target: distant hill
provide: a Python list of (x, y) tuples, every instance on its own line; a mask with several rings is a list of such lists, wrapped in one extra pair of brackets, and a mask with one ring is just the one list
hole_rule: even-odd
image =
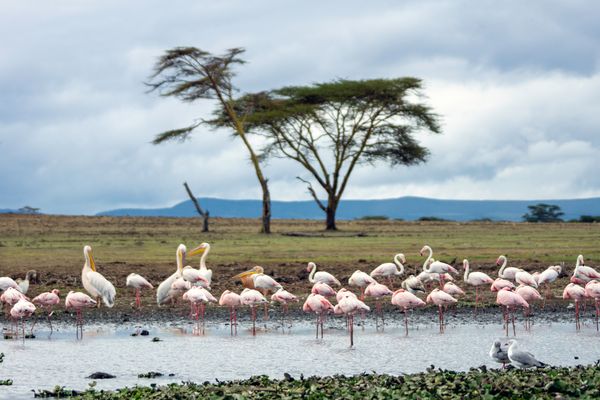
[[(577, 219), (582, 215), (600, 215), (600, 198), (560, 200), (443, 200), (415, 197), (400, 197), (402, 198), (375, 200), (343, 200), (338, 208), (337, 219), (353, 219), (375, 215), (386, 216), (392, 219), (416, 220), (422, 217), (434, 217), (457, 221), (465, 221), (488, 218), (492, 220), (511, 221), (521, 221), (521, 216), (528, 211), (527, 206), (542, 202), (560, 206), (564, 214), (564, 220)], [(260, 200), (231, 200), (212, 198), (199, 198), (201, 206), (209, 211), (212, 217), (258, 218), (261, 214), (262, 204)], [(323, 219), (324, 214), (313, 201), (272, 201), (272, 218), (289, 219)], [(154, 216), (193, 217), (197, 215), (191, 201), (187, 200), (169, 208), (145, 209), (120, 209), (101, 212), (96, 215), (115, 216)]]

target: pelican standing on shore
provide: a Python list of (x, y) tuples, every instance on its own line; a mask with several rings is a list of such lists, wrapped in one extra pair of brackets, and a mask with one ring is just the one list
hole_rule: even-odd
[(95, 299), (99, 308), (100, 300), (108, 307), (113, 307), (116, 294), (116, 290), (112, 283), (109, 281), (102, 275), (96, 271), (96, 267), (92, 252), (91, 246), (86, 245), (83, 250), (85, 259), (85, 263), (82, 270), (82, 283), (87, 292)]

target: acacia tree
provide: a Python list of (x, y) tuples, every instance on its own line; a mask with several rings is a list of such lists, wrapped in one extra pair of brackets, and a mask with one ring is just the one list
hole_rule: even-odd
[[(146, 84), (150, 87), (150, 92), (155, 91), (166, 97), (175, 97), (185, 102), (194, 102), (201, 99), (209, 99), (217, 101), (219, 111), (223, 117), (219, 126), (232, 129), (235, 136), (240, 138), (247, 150), (256, 175), (263, 193), (262, 232), (270, 234), (271, 204), (268, 181), (263, 174), (259, 158), (249, 140), (245, 122), (233, 106), (235, 87), (231, 81), (234, 74), (232, 67), (246, 63), (239, 57), (245, 50), (241, 48), (228, 49), (224, 55), (216, 56), (206, 51), (193, 47), (176, 47), (167, 51), (159, 58), (154, 67), (153, 73)], [(171, 130), (158, 134), (152, 142), (158, 144), (172, 140), (186, 140), (195, 129), (204, 124), (211, 125), (209, 121), (202, 120), (187, 127)]]
[(527, 222), (559, 222), (563, 221), (561, 217), (565, 214), (564, 213), (559, 206), (542, 203), (537, 204), (528, 206), (529, 212), (522, 216), (523, 220)]
[[(381, 161), (394, 165), (414, 165), (425, 161), (429, 151), (417, 142), (413, 135), (422, 130), (437, 133), (441, 131), (437, 116), (430, 107), (420, 101), (422, 82), (417, 78), (406, 77), (397, 79), (351, 80), (339, 80), (307, 86), (295, 86), (242, 96), (235, 102), (235, 107), (244, 117), (252, 132), (263, 135), (267, 142), (263, 156), (271, 155), (289, 158), (299, 163), (326, 194), (327, 202), (321, 200), (311, 182), (298, 178), (308, 184), (309, 193), (326, 215), (326, 230), (336, 230), (336, 210), (356, 165)], [(219, 118), (227, 118), (223, 109)]]

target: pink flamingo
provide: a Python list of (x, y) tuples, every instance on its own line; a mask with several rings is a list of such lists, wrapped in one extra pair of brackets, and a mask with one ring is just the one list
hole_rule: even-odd
[(381, 277), (387, 277), (391, 289), (392, 285), (392, 276), (401, 276), (404, 272), (404, 268), (403, 263), (406, 263), (406, 259), (403, 253), (399, 253), (394, 256), (393, 263), (390, 262), (381, 264), (372, 271), (371, 270), (370, 276), (374, 278)]
[(5, 292), (8, 288), (12, 288), (17, 290), (21, 293), (21, 289), (20, 287), (16, 281), (9, 277), (0, 277), (0, 292)]
[(452, 282), (446, 282), (444, 285), (442, 290), (447, 293), (453, 296), (457, 296), (464, 295), (465, 293), (461, 288)]
[(530, 286), (534, 288), (538, 288), (538, 284), (536, 280), (533, 275), (532, 275), (528, 272), (524, 270), (520, 269), (515, 275), (515, 282), (519, 284), (520, 285), (525, 285)]
[(257, 305), (267, 303), (266, 299), (258, 290), (245, 288), (240, 295), (240, 301), (242, 305), (249, 306), (251, 309), (252, 321), (253, 325), (252, 330), (253, 335), (256, 335), (256, 329), (255, 325), (256, 319), (256, 312), (255, 308)]
[(475, 287), (475, 311), (476, 313), (479, 300), (479, 287), (484, 285), (491, 284), (494, 282), (488, 275), (482, 272), (477, 271), (469, 272), (469, 263), (467, 259), (464, 259), (463, 262), (464, 273), (463, 280), (468, 284)]
[(594, 279), (600, 279), (600, 274), (593, 268), (584, 265), (584, 260), (583, 255), (579, 255), (576, 260), (576, 264), (571, 280), (572, 283), (583, 284), (585, 285), (588, 282)]
[(347, 295), (354, 296), (355, 298), (359, 298), (352, 292), (345, 288), (342, 288), (337, 292), (336, 297), (336, 301), (338, 302)]
[(432, 303), (438, 306), (439, 311), (439, 315), (440, 333), (444, 333), (445, 329), (443, 306), (448, 306), (456, 303), (458, 301), (449, 294), (437, 288), (436, 288), (427, 296), (426, 301), (428, 303)]
[(337, 314), (343, 314), (347, 316), (350, 334), (350, 346), (353, 347), (353, 335), (354, 315), (359, 312), (363, 312), (370, 311), (370, 309), (365, 303), (358, 299), (354, 296), (346, 294), (338, 303), (334, 308), (334, 312)]
[(421, 249), (420, 254), (422, 257), (425, 252), (429, 252), (428, 257), (423, 265), (423, 271), (429, 273), (435, 273), (439, 274), (440, 280), (440, 285), (442, 288), (445, 282), (446, 278), (444, 274), (448, 274), (452, 273), (457, 274), (458, 272), (455, 268), (448, 264), (438, 261), (434, 261), (432, 258), (433, 252), (430, 246), (426, 245)]
[(573, 300), (575, 304), (575, 318), (576, 328), (577, 332), (581, 328), (579, 320), (579, 302), (585, 299), (585, 289), (582, 287), (574, 283), (570, 283), (564, 288), (562, 298), (564, 299)]
[(588, 282), (585, 286), (585, 293), (586, 297), (594, 299), (596, 312), (596, 324), (597, 332), (599, 329), (599, 321), (598, 323), (600, 312), (600, 282), (594, 279)]
[[(504, 322), (506, 330), (506, 334), (508, 337), (509, 312), (510, 314), (511, 309), (521, 306), (525, 308), (529, 308), (529, 304), (518, 294), (512, 291), (509, 287), (505, 287), (498, 291), (497, 296), (496, 303), (505, 308), (505, 311), (503, 312), (504, 318)], [(514, 312), (512, 316), (513, 333), (516, 337), (516, 330), (514, 322)]]
[(497, 292), (505, 288), (514, 289), (515, 287), (513, 283), (505, 279), (501, 278), (496, 278), (492, 283), (491, 287), (491, 291), (493, 292)]
[(76, 312), (76, 318), (77, 338), (82, 340), (83, 336), (83, 322), (82, 309), (88, 307), (92, 307), (96, 306), (97, 302), (85, 293), (79, 292), (70, 291), (67, 295), (65, 299), (65, 305), (66, 309), (74, 308)]
[(280, 287), (271, 297), (271, 301), (280, 303), (283, 309), (282, 318), (282, 329), (286, 328), (285, 327), (285, 318), (288, 312), (288, 304), (292, 302), (297, 302), (300, 300), (296, 296)]
[[(24, 298), (20, 298), (13, 306), (10, 311), (10, 314), (13, 319), (20, 321), (22, 328), (23, 335), (22, 336), (24, 341), (25, 338), (25, 326), (23, 318), (28, 318), (34, 313), (36, 309), (35, 305)], [(18, 325), (17, 327), (17, 338), (18, 336)]]
[(241, 304), (241, 298), (238, 294), (228, 290), (225, 290), (221, 295), (219, 301), (219, 305), (229, 307), (230, 311), (230, 325), (231, 335), (237, 332), (237, 312), (236, 307), (239, 307)]
[(323, 296), (319, 294), (310, 294), (307, 298), (303, 305), (303, 311), (309, 313), (316, 313), (316, 337), (318, 340), (319, 334), (319, 325), (321, 328), (321, 338), (323, 338), (323, 315), (329, 312), (334, 310), (333, 305)]
[(316, 271), (318, 266), (313, 262), (309, 262), (306, 270), (309, 272), (309, 282), (314, 284), (317, 283), (324, 283), (331, 286), (332, 285), (341, 286), (341, 284), (337, 278), (331, 274), (325, 271)]
[(498, 277), (503, 279), (510, 280), (514, 280), (516, 273), (520, 271), (520, 269), (515, 267), (507, 267), (507, 257), (503, 255), (500, 255), (497, 260), (496, 263), (497, 266), (500, 266), (500, 269), (498, 273)]
[(550, 284), (557, 280), (560, 275), (562, 271), (561, 265), (555, 265), (549, 267), (545, 270), (539, 274), (537, 281), (539, 287), (545, 284), (546, 290), (545, 298), (550, 298), (551, 296), (550, 288)]
[(364, 295), (365, 288), (369, 285), (373, 283), (378, 283), (371, 276), (364, 272), (357, 269), (350, 277), (348, 281), (349, 285), (359, 287), (361, 291), (360, 301), (364, 300)]
[(386, 296), (390, 296), (394, 293), (385, 285), (377, 283), (370, 283), (365, 290), (365, 294), (366, 296), (375, 298), (376, 310), (376, 326), (378, 326), (378, 315), (382, 316), (381, 317), (381, 325), (383, 330), (385, 321), (384, 320), (384, 315), (381, 304), (380, 299)]
[(145, 278), (140, 275), (135, 273), (132, 273), (127, 276), (126, 281), (126, 286), (135, 289), (135, 303), (137, 308), (141, 310), (141, 289), (146, 288), (153, 289), (153, 286)]
[(406, 336), (408, 336), (408, 319), (407, 315), (408, 309), (424, 306), (426, 303), (415, 295), (403, 289), (399, 289), (394, 292), (392, 296), (391, 303), (394, 305), (402, 308), (404, 312), (405, 320), (405, 324)]
[(51, 291), (42, 293), (32, 299), (32, 303), (37, 305), (46, 310), (47, 314), (47, 319), (51, 329), (50, 334), (51, 335), (53, 331), (53, 328), (50, 317), (53, 315), (52, 307), (60, 303), (60, 299), (59, 297), (60, 293), (58, 289), (54, 289)]
[(313, 286), (311, 290), (311, 293), (315, 294), (319, 294), (325, 297), (332, 297), (336, 296), (336, 292), (332, 287), (325, 283), (321, 282), (316, 282)]
[(526, 330), (530, 330), (531, 328), (530, 320), (531, 310), (533, 307), (531, 302), (538, 300), (542, 300), (542, 297), (538, 291), (533, 287), (522, 284), (516, 288), (515, 292), (523, 298), (527, 303), (531, 305), (530, 307), (524, 309), (525, 323)]
[(202, 316), (202, 333), (204, 333), (204, 317), (205, 305), (210, 301), (216, 302), (216, 299), (212, 295), (208, 296), (207, 293), (210, 294), (207, 290), (199, 286), (192, 286), (189, 290), (184, 293), (182, 297), (184, 301), (189, 301), (191, 306), (192, 310), (191, 316), (195, 318), (196, 321), (198, 321), (199, 317)]

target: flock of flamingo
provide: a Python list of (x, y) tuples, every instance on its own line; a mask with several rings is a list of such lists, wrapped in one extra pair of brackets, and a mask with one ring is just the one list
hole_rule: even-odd
[[(380, 265), (369, 273), (357, 270), (348, 279), (348, 285), (361, 289), (359, 296), (346, 288), (334, 289), (343, 285), (331, 273), (317, 270), (315, 263), (308, 263), (309, 281), (313, 286), (303, 305), (303, 312), (316, 314), (316, 337), (323, 336), (323, 322), (326, 314), (341, 314), (346, 315), (351, 347), (353, 343), (354, 316), (371, 310), (365, 302), (365, 296), (375, 299), (377, 314), (383, 319), (381, 299), (391, 295), (391, 303), (404, 311), (405, 331), (408, 336), (408, 310), (432, 303), (438, 307), (440, 334), (445, 330), (444, 310), (457, 302), (457, 297), (466, 294), (453, 280), (458, 271), (452, 266), (432, 258), (433, 250), (427, 245), (420, 250), (420, 255), (428, 254), (420, 274), (408, 276), (397, 290), (393, 290), (393, 279), (404, 274), (405, 255), (397, 254), (392, 261)], [(159, 285), (156, 291), (156, 298), (159, 306), (182, 299), (191, 303), (191, 317), (197, 320), (201, 317), (203, 327), (205, 307), (209, 302), (230, 308), (230, 325), (232, 334), (237, 333), (237, 307), (250, 306), (252, 318), (252, 333), (256, 335), (256, 307), (263, 306), (268, 319), (268, 293), (272, 293), (270, 300), (281, 304), (284, 318), (290, 303), (299, 301), (298, 297), (285, 290), (276, 280), (265, 274), (263, 268), (257, 266), (232, 278), (241, 280), (244, 288), (240, 294), (225, 289), (218, 300), (209, 292), (213, 273), (206, 265), (206, 258), (210, 250), (209, 243), (203, 243), (188, 253), (185, 245), (179, 244), (176, 253), (176, 271)], [(541, 272), (530, 273), (520, 268), (507, 267), (507, 258), (501, 254), (496, 263), (499, 267), (498, 278), (493, 279), (483, 272), (471, 272), (466, 258), (462, 263), (464, 271), (463, 282), (475, 288), (475, 313), (480, 299), (480, 288), (488, 287), (497, 294), (496, 303), (502, 307), (506, 334), (508, 336), (510, 317), (515, 335), (514, 311), (520, 307), (524, 309), (527, 330), (530, 302), (544, 300), (537, 289), (546, 286), (546, 297), (550, 296), (550, 286), (562, 272), (562, 266), (554, 265)], [(89, 307), (99, 307), (102, 301), (107, 307), (113, 307), (117, 291), (113, 284), (97, 271), (91, 247), (86, 245), (83, 250), (85, 261), (81, 277), (83, 286), (88, 293), (70, 291), (65, 298), (65, 308), (76, 312), (77, 338), (83, 337), (83, 324), (82, 309)], [(34, 314), (37, 306), (46, 311), (51, 330), (52, 307), (60, 303), (59, 290), (42, 293), (30, 300), (27, 296), (30, 273), (23, 282), (17, 282), (9, 277), (0, 277), (0, 300), (5, 306), (5, 314), (11, 318), (17, 326), (14, 333), (18, 337), (20, 324), (25, 337), (24, 320)], [(580, 303), (589, 298), (594, 300), (596, 308), (596, 326), (597, 330), (600, 300), (600, 273), (584, 264), (583, 256), (579, 254), (570, 282), (564, 289), (562, 297), (574, 302), (576, 330), (580, 329), (579, 313)], [(126, 286), (136, 290), (135, 307), (141, 308), (141, 289), (154, 289), (147, 280), (138, 274), (127, 275)], [(186, 258), (201, 254), (200, 267), (184, 266)], [(386, 279), (389, 286), (379, 283), (376, 279)], [(429, 293), (425, 296), (426, 289), (436, 285)], [(329, 299), (334, 298), (338, 304), (333, 305)]]

